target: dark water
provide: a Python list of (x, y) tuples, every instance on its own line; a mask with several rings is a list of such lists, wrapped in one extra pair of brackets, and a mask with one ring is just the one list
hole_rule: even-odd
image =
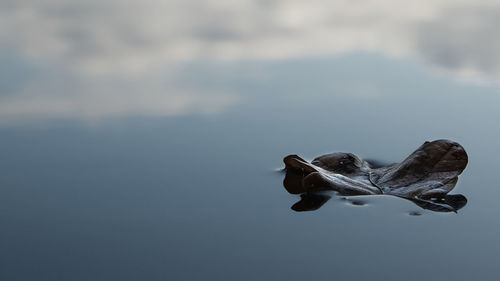
[[(497, 280), (500, 245), (498, 164), (500, 136), (498, 129), (500, 95), (494, 87), (460, 83), (430, 74), (410, 62), (391, 60), (374, 56), (352, 56), (339, 59), (335, 58), (233, 65), (218, 73), (210, 70), (221, 65), (196, 65), (197, 73), (187, 69), (197, 87), (226, 89), (238, 93), (239, 103), (222, 112), (206, 115), (195, 114), (161, 118), (120, 118), (88, 124), (77, 121), (54, 120), (33, 124), (14, 124), (0, 128), (0, 280)], [(463, 144), (469, 156), (469, 164), (453, 192), (466, 195), (469, 203), (457, 213), (437, 213), (424, 210), (406, 200), (382, 196), (343, 199), (335, 196), (317, 211), (298, 213), (290, 208), (301, 196), (288, 194), (282, 185), (281, 160), (285, 155), (296, 153), (309, 159), (328, 152), (344, 151), (387, 163), (400, 161), (425, 141), (441, 138), (451, 139)], [(377, 88), (377, 95), (365, 97), (342, 93), (346, 85), (369, 85), (368, 89)], [(255, 80), (249, 74), (263, 71), (267, 79)]]

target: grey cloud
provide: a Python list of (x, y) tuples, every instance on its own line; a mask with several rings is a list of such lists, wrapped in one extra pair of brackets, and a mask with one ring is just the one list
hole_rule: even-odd
[(37, 75), (40, 71), (39, 67), (22, 58), (18, 57), (14, 51), (5, 51), (0, 53), (0, 97), (6, 97), (11, 96), (17, 93), (26, 84), (31, 82)]
[[(496, 45), (495, 28), (498, 22), (498, 6), (487, 1), (460, 3), (446, 0), (407, 2), (392, 0), (376, 2), (370, 1), (332, 1), (314, 0), (306, 2), (300, 1), (271, 0), (251, 1), (208, 0), (200, 1), (177, 0), (160, 2), (151, 0), (137, 2), (129, 0), (89, 1), (78, 0), (72, 1), (51, 0), (43, 2), (29, 0), (25, 1), (2, 1), (1, 9), (0, 41), (35, 57), (48, 57), (70, 67), (115, 72), (148, 68), (149, 66), (203, 58), (214, 59), (251, 59), (282, 58), (350, 51), (354, 49), (368, 49), (389, 54), (394, 53), (418, 54), (431, 63), (448, 68), (461, 67), (464, 63), (459, 61), (463, 54), (474, 61), (466, 63), (485, 72), (496, 69), (499, 62), (472, 57), (476, 53), (495, 54)], [(465, 18), (474, 24), (466, 30), (460, 25)], [(494, 43), (489, 47), (476, 42), (490, 43), (494, 39)]]
[(498, 79), (500, 74), (500, 38), (498, 29), (500, 25), (500, 7), (496, 6), (472, 7), (463, 7), (463, 6), (445, 11), (438, 17), (434, 20), (426, 23), (422, 23), (418, 25), (416, 34), (417, 42), (416, 51), (421, 54), (423, 58), (431, 63), (443, 68), (450, 70), (466, 70), (475, 71), (489, 78)]
[(202, 39), (205, 41), (228, 41), (233, 40), (241, 36), (240, 35), (239, 33), (231, 30), (218, 29), (210, 28), (202, 28), (193, 34), (196, 34), (198, 38)]
[[(345, 53), (360, 50), (389, 55), (414, 56), (426, 62), (432, 68), (444, 69), (459, 77), (472, 73), (482, 80), (500, 82), (500, 37), (496, 28), (500, 25), (500, 4), (492, 0), (473, 1), (433, 0), (410, 1), (388, 0), (383, 1), (321, 0), (300, 1), (294, 0), (180, 0), (158, 1), (110, 0), (106, 1), (86, 0), (27, 0), (23, 1), (5, 0), (0, 3), (0, 46), (6, 50), (14, 50), (20, 60), (45, 65), (53, 74), (27, 82), (20, 77), (1, 84), (0, 113), (1, 117), (31, 114), (45, 115), (74, 115), (92, 118), (131, 113), (168, 115), (191, 111), (204, 111), (203, 103), (211, 104), (212, 111), (220, 110), (235, 102), (235, 97), (226, 91), (205, 93), (203, 89), (186, 89), (173, 77), (160, 77), (166, 71), (168, 75), (184, 65), (203, 60), (219, 62), (284, 59)], [(5, 69), (4, 77), (19, 77), (25, 74), (14, 67)], [(62, 82), (60, 75), (66, 75)], [(356, 92), (366, 91), (362, 88)]]

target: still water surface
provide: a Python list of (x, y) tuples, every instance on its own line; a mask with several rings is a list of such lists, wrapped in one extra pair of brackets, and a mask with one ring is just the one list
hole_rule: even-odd
[[(341, 58), (320, 58), (235, 65), (215, 73), (211, 70), (221, 65), (198, 65), (192, 79), (201, 88), (217, 87), (238, 93), (238, 103), (222, 112), (202, 115), (196, 113), (170, 117), (116, 118), (89, 124), (76, 121), (44, 121), (37, 125), (21, 124), (2, 126), (0, 133), (0, 279), (5, 280), (496, 280), (500, 247), (498, 163), (500, 136), (498, 129), (500, 96), (495, 87), (460, 83), (429, 73), (410, 61), (394, 60), (373, 55), (357, 54)], [(437, 213), (424, 210), (408, 201), (388, 196), (364, 197), (365, 206), (358, 206), (335, 196), (317, 211), (298, 213), (290, 208), (301, 196), (288, 194), (283, 187), (282, 157), (295, 153), (310, 159), (325, 153), (343, 151), (386, 163), (399, 162), (425, 141), (442, 138), (452, 139), (463, 145), (469, 156), (469, 164), (452, 193), (465, 194), (469, 203), (457, 213)], [(345, 89), (356, 89), (356, 93), (344, 94)]]

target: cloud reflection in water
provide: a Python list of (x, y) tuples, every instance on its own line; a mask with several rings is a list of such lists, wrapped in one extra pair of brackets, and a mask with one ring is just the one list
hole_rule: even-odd
[[(28, 75), (26, 71), (15, 72), (19, 64), (38, 69), (35, 74), (29, 71), (30, 79), (14, 78), (11, 83), (0, 83), (0, 117), (10, 119), (40, 117), (61, 117), (94, 118), (128, 115), (174, 115), (195, 112), (208, 113), (217, 112), (236, 102), (237, 93), (223, 89), (194, 88), (179, 82), (174, 74), (186, 64), (202, 60), (229, 64), (240, 61), (258, 61), (338, 54), (356, 51), (365, 51), (393, 56), (414, 57), (425, 62), (433, 69), (443, 70), (455, 77), (499, 83), (500, 67), (500, 38), (495, 36), (500, 16), (500, 6), (493, 1), (369, 1), (286, 1), (282, 0), (240, 1), (217, 0), (193, 1), (178, 0), (172, 1), (69, 1), (52, 0), (40, 2), (28, 1), (3, 1), (0, 5), (0, 27), (1, 57), (9, 57), (8, 63), (4, 63), (2, 72), (16, 76)], [(13, 86), (15, 80), (23, 81)]]

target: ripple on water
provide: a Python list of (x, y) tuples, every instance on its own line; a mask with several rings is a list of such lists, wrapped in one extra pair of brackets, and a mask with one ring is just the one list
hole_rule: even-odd
[(340, 200), (341, 200), (345, 202), (350, 205), (355, 206), (364, 206), (368, 205), (368, 202), (365, 200), (357, 198), (341, 197), (340, 196)]

